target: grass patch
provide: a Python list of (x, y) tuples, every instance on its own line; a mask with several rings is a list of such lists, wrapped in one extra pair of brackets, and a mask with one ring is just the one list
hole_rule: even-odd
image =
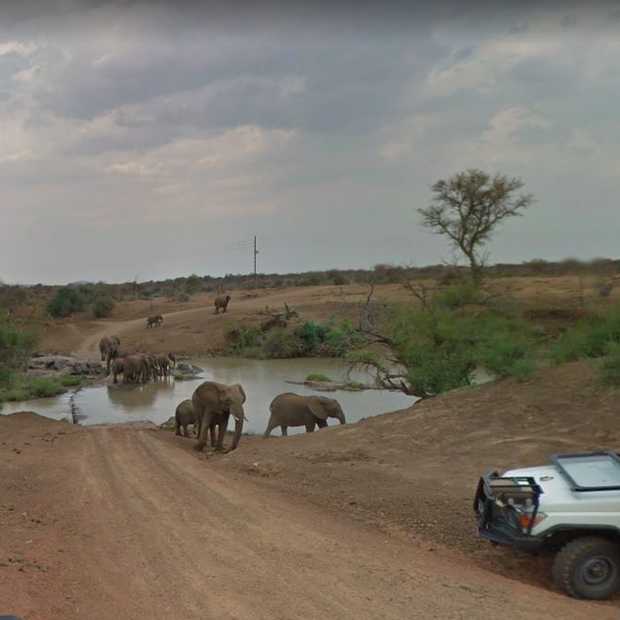
[(83, 385), (83, 380), (81, 376), (75, 375), (63, 375), (60, 379), (60, 384), (65, 387), (77, 387)]
[(29, 377), (25, 375), (14, 374), (0, 386), (0, 402), (16, 402), (41, 398), (49, 398), (65, 393), (69, 387), (76, 387), (82, 383), (80, 377), (66, 376), (60, 378), (54, 377)]
[(308, 375), (307, 374), (306, 381), (313, 382), (332, 382), (331, 378), (321, 373), (312, 373)]
[(552, 361), (558, 364), (574, 361), (584, 358), (597, 358), (606, 355), (614, 344), (620, 344), (620, 308), (616, 307), (607, 314), (592, 317), (581, 321), (571, 329), (567, 330), (556, 342), (552, 347), (550, 353)]

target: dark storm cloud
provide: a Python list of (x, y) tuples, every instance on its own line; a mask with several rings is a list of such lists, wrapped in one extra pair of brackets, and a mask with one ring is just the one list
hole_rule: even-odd
[[(0, 8), (0, 177), (2, 181), (0, 243), (8, 271), (0, 277), (33, 281), (159, 277), (195, 271), (217, 273), (247, 270), (247, 258), (228, 250), (235, 242), (259, 234), (262, 270), (280, 271), (389, 262), (422, 264), (448, 258), (448, 248), (419, 229), (415, 208), (428, 202), (431, 182), (471, 165), (521, 176), (540, 201), (535, 210), (498, 237), (492, 256), (498, 260), (613, 253), (617, 188), (619, 126), (615, 102), (620, 94), (620, 43), (607, 7), (597, 13), (577, 2), (269, 2), (255, 3), (26, 1)], [(596, 207), (581, 217), (578, 209), (596, 194)], [(30, 250), (24, 258), (19, 240), (28, 237)], [(110, 255), (107, 235), (114, 237), (114, 252)]]

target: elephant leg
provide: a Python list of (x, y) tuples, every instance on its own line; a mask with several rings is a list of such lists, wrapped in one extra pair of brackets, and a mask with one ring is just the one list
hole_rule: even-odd
[(181, 425), (178, 420), (176, 421), (175, 422), (175, 435), (177, 436), (181, 436)]
[(198, 451), (203, 451), (207, 444), (208, 440), (209, 429), (210, 425), (209, 420), (205, 420), (203, 419), (200, 424), (199, 435), (197, 444), (193, 447)]
[(306, 423), (305, 428), (306, 426), (306, 432), (310, 433), (313, 432), (314, 432), (315, 426), (315, 422), (310, 422), (312, 423)]
[(275, 427), (277, 426), (277, 424), (273, 422), (270, 417), (267, 428), (264, 433), (264, 438), (267, 438)]
[(281, 432), (282, 436), (287, 437), (287, 426), (285, 425), (281, 425), (280, 428), (281, 428)]
[(316, 423), (320, 429), (324, 428), (328, 426), (327, 420), (317, 419)]

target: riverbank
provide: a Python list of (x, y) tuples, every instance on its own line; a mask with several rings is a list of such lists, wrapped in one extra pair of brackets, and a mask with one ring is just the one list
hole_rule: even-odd
[(43, 398), (50, 398), (64, 394), (72, 389), (76, 389), (101, 382), (105, 376), (105, 367), (99, 362), (71, 356), (38, 353), (31, 358), (25, 371), (11, 373), (6, 380), (0, 386), (0, 404), (4, 402), (20, 402)]
[[(301, 385), (292, 386), (288, 382), (302, 383), (307, 376), (323, 374), (342, 384), (346, 383), (347, 367), (343, 361), (326, 359), (256, 360), (236, 358), (210, 357), (178, 362), (177, 369), (183, 373), (183, 379), (163, 379), (142, 385), (113, 384), (110, 380), (97, 381), (94, 385), (81, 390), (75, 395), (74, 402), (79, 411), (79, 423), (88, 425), (95, 424), (124, 423), (144, 419), (159, 425), (173, 415), (177, 405), (183, 400), (191, 397), (196, 387), (206, 379), (229, 384), (242, 383), (247, 395), (246, 415), (248, 419), (245, 431), (262, 434), (266, 428), (269, 415), (269, 406), (274, 397), (284, 392), (296, 391), (303, 394), (318, 393), (316, 387)], [(398, 392), (346, 390), (330, 391), (330, 396), (340, 401), (348, 420), (354, 421), (382, 413), (386, 410), (406, 407), (414, 400)], [(0, 414), (13, 412), (26, 408), (55, 419), (63, 419), (70, 416), (70, 404), (65, 395), (57, 398), (6, 405), (0, 409)], [(355, 374), (354, 379), (360, 383), (368, 378)], [(190, 376), (188, 369), (200, 371), (198, 375)]]
[[(194, 441), (149, 426), (77, 427), (28, 415), (0, 417), (0, 479), (10, 481), (0, 503), (0, 600), (14, 600), (13, 610), (32, 620), (61, 618), (152, 617), (160, 613), (191, 619), (216, 615), (264, 618), (403, 618), (407, 617), (480, 618), (504, 614), (508, 604), (513, 618), (615, 618), (619, 602), (603, 604), (576, 602), (552, 591), (544, 558), (521, 557), (510, 550), (493, 548), (477, 537), (470, 503), (479, 473), (490, 468), (540, 463), (552, 452), (580, 450), (618, 444), (617, 391), (600, 389), (588, 365), (578, 363), (541, 371), (525, 383), (509, 380), (459, 391), (421, 403), (415, 407), (352, 424), (285, 438), (243, 437), (238, 451), (224, 455), (199, 455), (192, 449)], [(304, 585), (309, 578), (322, 596), (309, 596)], [(207, 603), (202, 595), (205, 583), (218, 595)], [(273, 589), (273, 582), (286, 583), (285, 596)], [(302, 601), (300, 609), (289, 607), (290, 600)], [(141, 576), (128, 583), (126, 574)]]

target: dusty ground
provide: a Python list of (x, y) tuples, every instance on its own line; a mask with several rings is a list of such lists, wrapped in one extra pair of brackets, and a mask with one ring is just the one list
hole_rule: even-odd
[[(260, 314), (267, 307), (281, 312), (285, 302), (300, 313), (301, 320), (326, 320), (333, 317), (358, 320), (360, 308), (368, 294), (368, 287), (361, 285), (322, 286), (250, 291), (231, 291), (232, 299), (228, 314), (216, 316), (213, 310), (214, 295), (197, 295), (185, 303), (161, 299), (124, 302), (117, 305), (111, 318), (97, 321), (83, 317), (48, 322), (42, 326), (40, 347), (42, 351), (95, 356), (98, 342), (103, 335), (118, 334), (122, 341), (122, 348), (130, 352), (139, 351), (162, 353), (173, 351), (180, 354), (197, 355), (220, 350), (226, 345), (225, 334), (232, 327), (239, 325), (257, 325), (266, 318)], [(610, 300), (599, 300), (594, 288), (596, 281), (592, 278), (584, 280), (569, 276), (550, 278), (508, 278), (491, 280), (488, 285), (494, 294), (509, 295), (535, 313), (535, 320), (552, 329), (554, 321), (566, 321), (566, 316), (554, 317), (552, 312), (558, 309), (564, 313), (569, 309), (579, 310), (584, 304), (589, 307), (620, 300), (620, 288), (614, 292)], [(400, 284), (376, 286), (374, 299), (379, 303), (416, 300)], [(162, 313), (165, 319), (163, 328), (145, 329), (145, 316)]]
[[(283, 460), (280, 465), (284, 470), (297, 461), (289, 483), (310, 463), (309, 484), (317, 485), (314, 456), (333, 449), (336, 440), (349, 444), (356, 432), (363, 436), (371, 427), (345, 428), (290, 441), (272, 440), (245, 447), (236, 453), (205, 460), (191, 450), (191, 442), (159, 430), (140, 427), (81, 428), (47, 420), (29, 413), (0, 418), (0, 471), (3, 491), (0, 503), (0, 612), (18, 613), (28, 620), (122, 619), (324, 619), (483, 618), (509, 615), (513, 618), (616, 618), (618, 610), (608, 605), (578, 603), (563, 596), (483, 570), (462, 555), (415, 539), (409, 541), (404, 533), (372, 527), (351, 518), (347, 510), (338, 510), (327, 480), (324, 508), (304, 500), (302, 488), (292, 494), (267, 485), (244, 470), (251, 454), (278, 460), (279, 453), (297, 454), (297, 460)], [(371, 495), (380, 486), (369, 475), (369, 468), (382, 469), (365, 459), (366, 477), (361, 489), (353, 472), (346, 499)], [(359, 458), (347, 449), (321, 463), (319, 471), (348, 469), (347, 456), (358, 470)], [(406, 495), (400, 497), (401, 510), (419, 501), (416, 472), (403, 465), (400, 474), (412, 478)]]
[[(617, 618), (619, 603), (577, 603), (552, 590), (547, 559), (516, 555), (510, 550), (494, 549), (476, 537), (471, 510), (472, 495), (479, 473), (493, 467), (536, 464), (553, 452), (619, 446), (618, 393), (600, 388), (589, 365), (575, 364), (543, 371), (525, 383), (507, 381), (461, 391), (417, 405), (413, 409), (307, 435), (268, 439), (244, 437), (240, 448), (232, 454), (200, 457), (191, 448), (193, 442), (150, 427), (81, 428), (27, 414), (0, 418), (0, 613), (21, 613), (27, 620), (201, 618), (273, 619), (354, 618), (483, 618), (508, 615), (515, 618)], [(134, 302), (120, 305), (111, 320), (55, 322), (47, 327), (42, 349), (96, 356), (98, 338), (107, 333), (118, 333), (127, 349), (200, 353), (223, 346), (225, 331), (236, 322), (257, 323), (265, 306), (280, 308), (286, 301), (306, 319), (326, 319), (333, 315), (355, 317), (366, 294), (365, 287), (314, 287), (235, 294), (229, 315), (215, 317), (209, 297), (197, 297), (187, 304)], [(534, 307), (565, 306), (574, 304), (575, 280), (509, 281), (512, 293)], [(378, 300), (407, 299), (409, 293), (394, 285), (377, 288)], [(162, 329), (144, 329), (144, 315), (162, 312), (166, 319)]]

